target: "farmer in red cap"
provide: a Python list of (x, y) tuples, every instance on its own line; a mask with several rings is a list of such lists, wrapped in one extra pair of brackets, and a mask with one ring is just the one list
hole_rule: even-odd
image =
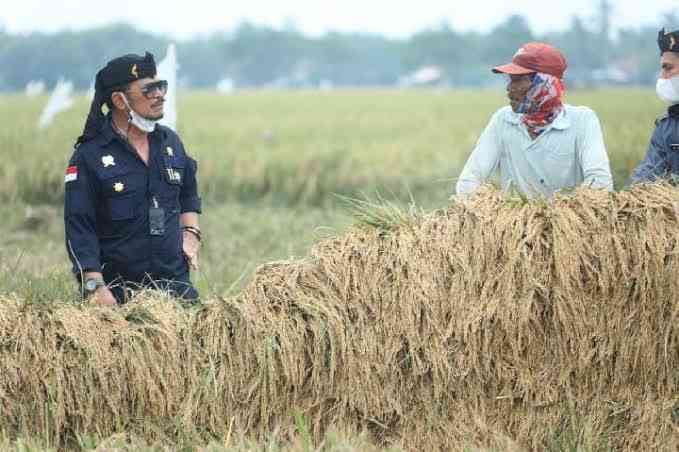
[(566, 60), (557, 48), (543, 43), (527, 43), (518, 50), (510, 63), (493, 68), (493, 72), (508, 76), (507, 93), (510, 105), (502, 108), (494, 114), (469, 158), (458, 180), (456, 189), (458, 196), (466, 197), (488, 181), (499, 168), (503, 190), (515, 189), (527, 196), (551, 198), (555, 192), (584, 184), (592, 187), (612, 190), (612, 177), (599, 121), (595, 113), (589, 108), (564, 104), (562, 100), (564, 89), (562, 78), (567, 67)]

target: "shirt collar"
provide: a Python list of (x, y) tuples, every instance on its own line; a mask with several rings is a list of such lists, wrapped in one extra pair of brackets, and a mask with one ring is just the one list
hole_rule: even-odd
[(670, 106), (668, 110), (668, 115), (671, 117), (679, 117), (679, 104), (675, 104), (675, 105)]
[[(570, 118), (567, 113), (565, 104), (563, 109), (551, 124), (551, 128), (559, 130), (563, 130), (568, 128), (571, 126), (571, 122)], [(516, 126), (521, 126), (522, 124), (521, 120), (523, 115), (512, 111), (510, 111), (508, 115), (505, 116), (505, 120), (510, 123)]]

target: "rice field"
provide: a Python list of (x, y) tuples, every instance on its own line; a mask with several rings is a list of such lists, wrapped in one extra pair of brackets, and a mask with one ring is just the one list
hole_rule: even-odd
[[(446, 207), (459, 171), (492, 112), (506, 103), (500, 91), (374, 91), (327, 92), (250, 92), (227, 96), (199, 92), (180, 95), (179, 132), (188, 150), (199, 162), (199, 183), (204, 202), (202, 271), (193, 277), (206, 300), (278, 300), (288, 307), (293, 274), (282, 270), (297, 265), (315, 243), (333, 243), (355, 230), (357, 203), (348, 203), (345, 197), (379, 199), (369, 204), (362, 221), (378, 227), (426, 216), (434, 209)], [(0, 167), (0, 214), (4, 220), (0, 230), (0, 294), (6, 302), (35, 303), (51, 312), (68, 310), (76, 297), (63, 244), (61, 202), (63, 195), (63, 174), (75, 137), (80, 133), (88, 105), (82, 98), (73, 109), (59, 116), (48, 130), (36, 131), (35, 124), (46, 99), (6, 95), (0, 98), (0, 117), (8, 118), (0, 132), (0, 142), (4, 163)], [(602, 123), (617, 188), (643, 156), (656, 118), (663, 108), (649, 89), (607, 89), (569, 92), (567, 102), (593, 107)], [(565, 419), (558, 410), (549, 415), (554, 433), (549, 441), (532, 443), (532, 448), (547, 444), (555, 450), (579, 445), (594, 451), (626, 443), (601, 439), (599, 418), (585, 416), (561, 430), (558, 424)], [(371, 441), (362, 437), (357, 424), (349, 433), (326, 441), (327, 450), (366, 450), (375, 438), (389, 442), (388, 436), (380, 435), (380, 424), (388, 426), (387, 433), (406, 425), (413, 436), (428, 429), (416, 419), (394, 416), (373, 420)], [(312, 450), (324, 437), (319, 425), (340, 416), (317, 414), (323, 423), (303, 418), (292, 431), (277, 432), (282, 440), (293, 438), (287, 446), (257, 438), (260, 447)], [(28, 448), (57, 447), (62, 439), (54, 435), (54, 427), (26, 428)], [(108, 442), (92, 430), (92, 440), (70, 441), (72, 447), (84, 449)], [(213, 425), (220, 416), (206, 415), (212, 430), (221, 432), (216, 447), (224, 447), (224, 438), (232, 430)], [(519, 434), (521, 444), (494, 436), (493, 444), (504, 449), (530, 444)], [(233, 432), (232, 450), (247, 450), (249, 440)], [(166, 431), (139, 439), (139, 443), (152, 448), (155, 440), (168, 437)], [(433, 436), (440, 441), (433, 412), (423, 411)], [(328, 314), (313, 313), (311, 318), (326, 319), (308, 327), (328, 328)], [(502, 363), (477, 362), (496, 373), (499, 382)], [(302, 305), (309, 309), (331, 293), (317, 294)], [(233, 322), (233, 312), (215, 306), (222, 321)], [(7, 430), (5, 446), (17, 445), (16, 431)], [(230, 303), (241, 322), (253, 315)], [(351, 361), (358, 375), (371, 375), (359, 361)], [(254, 335), (268, 338), (265, 325), (251, 327)], [(413, 355), (410, 370), (428, 361), (420, 355)], [(559, 352), (580, 359), (589, 352), (581, 343), (575, 355)], [(178, 425), (174, 432), (201, 429), (201, 425)], [(450, 368), (439, 361), (426, 364), (440, 371)], [(134, 446), (114, 435), (120, 450)], [(275, 400), (283, 411), (285, 397), (268, 399), (260, 394), (261, 400)], [(663, 218), (664, 230), (670, 231), (674, 220)], [(516, 362), (522, 362), (519, 348), (511, 348)], [(577, 331), (591, 331), (592, 325), (574, 325)], [(416, 441), (392, 442), (412, 449)], [(570, 414), (582, 412), (583, 406), (572, 405)], [(327, 344), (318, 346), (329, 353), (337, 349)], [(425, 253), (409, 265), (428, 261)], [(363, 284), (376, 275), (365, 270)], [(468, 437), (469, 447), (480, 443), (476, 437)], [(401, 386), (388, 389), (395, 394), (408, 389)], [(651, 413), (630, 402), (625, 407)], [(388, 339), (396, 360), (399, 348)], [(203, 318), (203, 328), (218, 328)], [(351, 382), (356, 375), (336, 374)], [(615, 387), (615, 396), (620, 398), (625, 389)], [(544, 418), (535, 424), (548, 431)], [(201, 438), (208, 445), (205, 435), (197, 434), (190, 438)], [(264, 345), (252, 353), (267, 353)], [(455, 382), (441, 373), (448, 386)], [(413, 384), (405, 376), (400, 385)], [(564, 281), (560, 287), (576, 290)], [(498, 351), (507, 345), (498, 339)], [(42, 325), (39, 315), (31, 324)], [(294, 323), (277, 327), (294, 329)], [(481, 402), (478, 407), (482, 412), (488, 408)], [(222, 415), (228, 428), (228, 412)], [(500, 322), (513, 322), (511, 315)], [(278, 416), (295, 416), (281, 411)], [(568, 388), (582, 388), (573, 383)]]

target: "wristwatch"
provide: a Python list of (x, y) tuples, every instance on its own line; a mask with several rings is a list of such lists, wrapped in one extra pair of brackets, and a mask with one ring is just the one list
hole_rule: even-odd
[(91, 296), (98, 288), (106, 285), (103, 279), (99, 278), (89, 278), (85, 280), (83, 286), (84, 296), (87, 297)]

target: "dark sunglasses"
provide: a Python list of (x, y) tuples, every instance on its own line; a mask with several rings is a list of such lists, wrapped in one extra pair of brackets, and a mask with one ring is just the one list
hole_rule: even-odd
[(152, 82), (145, 85), (141, 88), (141, 92), (144, 97), (148, 99), (151, 99), (157, 91), (163, 96), (167, 93), (168, 88), (168, 84), (167, 80), (157, 80), (159, 81)]

